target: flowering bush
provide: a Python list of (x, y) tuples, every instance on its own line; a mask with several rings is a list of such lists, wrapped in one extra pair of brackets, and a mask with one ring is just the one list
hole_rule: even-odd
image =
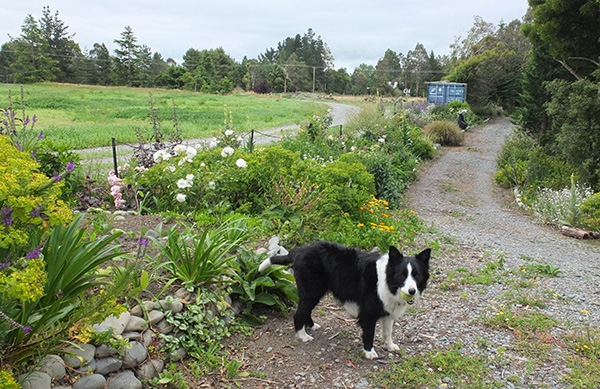
[(14, 263), (28, 251), (35, 248), (49, 227), (72, 220), (72, 212), (59, 198), (62, 184), (59, 179), (51, 179), (39, 172), (39, 165), (27, 152), (17, 150), (10, 138), (0, 135), (0, 153), (5, 157), (0, 160), (0, 174), (3, 178), (0, 182), (0, 210), (1, 214), (0, 229), (0, 256), (5, 264), (10, 261)]
[(371, 196), (370, 200), (358, 208), (359, 212), (351, 213), (344, 212), (338, 223), (334, 224), (333, 228), (327, 230), (324, 234), (326, 238), (346, 245), (365, 248), (369, 250), (377, 246), (382, 252), (386, 252), (391, 245), (402, 247), (412, 244), (415, 238), (415, 234), (422, 229), (423, 225), (414, 211), (407, 211), (395, 212), (391, 210), (387, 201)]

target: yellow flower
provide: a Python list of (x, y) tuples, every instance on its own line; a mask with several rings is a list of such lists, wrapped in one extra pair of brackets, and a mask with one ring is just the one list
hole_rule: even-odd
[(363, 227), (364, 225), (365, 224), (359, 223), (358, 222), (358, 227)]

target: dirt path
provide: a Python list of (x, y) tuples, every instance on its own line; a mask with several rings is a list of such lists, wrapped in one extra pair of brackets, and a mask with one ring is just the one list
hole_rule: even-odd
[[(571, 385), (564, 381), (574, 354), (566, 339), (586, 326), (598, 327), (600, 249), (598, 245), (572, 240), (547, 227), (536, 225), (534, 221), (511, 208), (508, 194), (494, 186), (495, 158), (512, 126), (508, 119), (499, 119), (469, 132), (464, 147), (448, 149), (430, 163), (407, 193), (408, 204), (432, 227), (431, 232), (422, 235), (415, 251), (426, 245), (434, 247), (431, 278), (425, 297), (414, 305), (393, 330), (394, 342), (402, 348), (400, 353), (390, 353), (381, 348), (379, 325), (376, 334), (376, 349), (381, 358), (374, 361), (361, 358), (360, 332), (350, 316), (331, 300), (324, 301), (314, 310), (314, 320), (321, 325), (310, 343), (302, 343), (295, 339), (291, 317), (271, 317), (249, 338), (237, 338), (229, 342), (229, 357), (242, 362), (241, 370), (250, 376), (228, 380), (218, 373), (203, 378), (201, 384), (213, 387), (274, 388), (373, 388), (371, 378), (413, 357), (421, 358), (420, 367), (433, 375), (439, 373), (427, 366), (429, 358), (449, 350), (457, 350), (466, 361), (485, 361), (484, 382), (510, 388), (546, 387), (565, 388)], [(533, 260), (559, 267), (562, 272), (558, 277), (547, 277), (526, 271), (523, 266)], [(473, 387), (474, 381), (453, 382), (454, 378), (442, 375), (437, 381), (439, 387)], [(517, 318), (533, 318), (552, 325), (545, 327), (533, 321), (520, 328), (508, 321)], [(494, 321), (498, 316), (507, 320)]]

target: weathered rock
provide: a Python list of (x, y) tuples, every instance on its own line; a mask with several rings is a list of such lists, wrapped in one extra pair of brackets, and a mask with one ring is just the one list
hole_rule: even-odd
[(73, 389), (104, 389), (106, 384), (106, 380), (104, 376), (100, 374), (94, 374), (90, 375), (85, 375), (79, 378), (73, 385)]
[(141, 333), (137, 331), (126, 331), (128, 332), (124, 332), (122, 335), (123, 338), (131, 341), (132, 340), (136, 341), (140, 339), (141, 335)]
[(65, 349), (66, 354), (64, 360), (66, 365), (76, 369), (86, 365), (92, 360), (95, 354), (96, 347), (90, 344), (79, 344), (78, 347), (73, 346)]
[(163, 319), (164, 317), (164, 313), (157, 310), (153, 310), (148, 313), (148, 320), (151, 326), (157, 323)]
[(160, 300), (160, 306), (166, 311), (172, 311), (172, 313), (178, 313), (182, 311), (183, 309), (183, 305), (181, 301), (179, 300), (168, 301), (166, 300)]
[(117, 354), (117, 349), (113, 347), (109, 346), (105, 344), (100, 344), (96, 349), (95, 357), (98, 358), (103, 358), (113, 356)]
[(102, 323), (98, 324), (92, 326), (95, 332), (103, 332), (107, 331), (112, 327), (114, 335), (119, 335), (123, 333), (127, 325), (130, 320), (131, 314), (127, 311), (116, 317), (113, 315), (109, 315)]
[(163, 334), (168, 334), (173, 331), (174, 327), (174, 326), (170, 324), (165, 320), (161, 320), (161, 321), (157, 323), (153, 328)]
[(156, 302), (152, 301), (144, 301), (141, 305), (137, 305), (130, 310), (131, 314), (135, 316), (142, 317), (144, 316), (144, 311), (149, 312), (155, 309), (158, 305)]
[(96, 368), (95, 372), (99, 374), (107, 375), (114, 372), (118, 371), (122, 366), (122, 361), (116, 358), (112, 357), (108, 357), (106, 358), (101, 358), (96, 360)]
[(131, 370), (126, 370), (113, 376), (109, 377), (107, 386), (107, 389), (142, 389), (142, 385), (141, 381), (136, 378), (134, 374)]
[(125, 354), (123, 360), (124, 363), (132, 367), (137, 367), (146, 359), (147, 355), (147, 351), (141, 343), (135, 341), (129, 343), (130, 347), (128, 346), (125, 350)]
[(46, 356), (41, 360), (39, 366), (35, 369), (42, 372), (47, 374), (54, 380), (62, 378), (66, 373), (64, 365), (64, 360), (58, 355), (51, 354)]
[(163, 370), (164, 366), (164, 362), (159, 359), (151, 359), (142, 364), (138, 369), (138, 373), (145, 379), (149, 380), (158, 377), (159, 373)]
[(169, 355), (170, 360), (174, 362), (175, 362), (179, 361), (187, 356), (187, 352), (185, 348), (184, 347), (180, 347)]
[(39, 371), (34, 371), (27, 374), (20, 375), (17, 380), (21, 385), (22, 389), (51, 389), (51, 379), (49, 375), (43, 372)]
[(125, 331), (136, 331), (141, 332), (148, 328), (148, 324), (145, 319), (135, 316), (131, 316), (131, 317), (126, 327), (125, 326)]

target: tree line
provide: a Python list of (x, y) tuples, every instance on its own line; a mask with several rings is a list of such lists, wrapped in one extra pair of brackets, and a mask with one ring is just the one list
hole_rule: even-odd
[(127, 26), (114, 43), (118, 46), (111, 54), (105, 43), (95, 43), (91, 49), (82, 51), (64, 21), (60, 19), (58, 11), (53, 13), (49, 7), (44, 7), (41, 18), (37, 20), (29, 13), (21, 26), (21, 35), (11, 38), (0, 48), (0, 82), (13, 83), (29, 83), (49, 81), (101, 85), (122, 85), (136, 87), (155, 87), (176, 88), (215, 93), (230, 93), (235, 87), (262, 93), (307, 91), (324, 93), (392, 95), (409, 88), (413, 95), (423, 95), (426, 81), (440, 80), (447, 72), (450, 62), (447, 57), (436, 56), (433, 52), (428, 52), (422, 44), (417, 43), (414, 49), (404, 54), (388, 49), (376, 66), (362, 64), (351, 73), (345, 68), (334, 70), (334, 59), (326, 43), (310, 28), (306, 33), (287, 38), (254, 59), (244, 58), (237, 62), (227, 54), (223, 48), (201, 49), (190, 48), (183, 56), (183, 63), (178, 64), (172, 59), (167, 59), (144, 44), (140, 44), (131, 27)]

